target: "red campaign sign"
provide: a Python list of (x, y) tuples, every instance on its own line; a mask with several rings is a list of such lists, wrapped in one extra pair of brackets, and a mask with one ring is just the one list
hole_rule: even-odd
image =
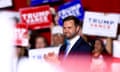
[(24, 46), (28, 46), (28, 37), (29, 39), (28, 34), (28, 29), (26, 24), (16, 24), (15, 29), (15, 45)]
[(36, 29), (45, 28), (49, 28), (52, 21), (52, 16), (50, 10), (50, 6), (48, 5), (43, 5), (45, 6), (34, 7), (24, 8), (20, 9), (20, 14), (21, 22), (29, 25), (27, 26), (31, 29)]

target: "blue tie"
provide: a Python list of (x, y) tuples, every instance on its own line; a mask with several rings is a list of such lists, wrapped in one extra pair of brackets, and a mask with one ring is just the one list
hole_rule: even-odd
[(70, 43), (67, 39), (66, 41), (67, 45), (66, 44), (65, 55), (66, 56), (69, 54), (67, 53), (70, 47)]

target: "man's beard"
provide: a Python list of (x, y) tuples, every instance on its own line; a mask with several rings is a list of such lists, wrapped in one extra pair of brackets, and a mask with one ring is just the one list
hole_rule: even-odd
[(68, 37), (64, 35), (65, 38), (69, 40), (73, 38), (78, 35), (77, 33), (73, 33), (70, 37)]

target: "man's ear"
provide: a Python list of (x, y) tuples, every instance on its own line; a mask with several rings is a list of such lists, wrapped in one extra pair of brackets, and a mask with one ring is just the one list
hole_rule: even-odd
[(78, 32), (81, 30), (80, 26), (77, 26), (76, 29)]

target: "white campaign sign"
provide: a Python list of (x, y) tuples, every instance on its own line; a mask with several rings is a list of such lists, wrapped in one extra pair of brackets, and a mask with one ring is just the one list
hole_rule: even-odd
[(32, 59), (44, 60), (44, 58), (43, 58), (45, 54), (47, 54), (51, 52), (54, 52), (57, 56), (59, 52), (59, 48), (61, 47), (50, 47), (48, 48), (36, 49), (29, 50), (29, 58)]
[(95, 12), (85, 12), (84, 22), (83, 27), (83, 31), (82, 29), (83, 33), (83, 34), (94, 35), (101, 36), (112, 37), (116, 37), (117, 30), (118, 24), (119, 16), (120, 15), (111, 13), (107, 14)]
[(0, 8), (2, 8), (12, 6), (12, 0), (0, 0)]
[(119, 15), (119, 25), (120, 23), (120, 13)]
[(120, 41), (118, 40), (114, 40), (113, 43), (113, 57), (115, 57), (120, 58)]

